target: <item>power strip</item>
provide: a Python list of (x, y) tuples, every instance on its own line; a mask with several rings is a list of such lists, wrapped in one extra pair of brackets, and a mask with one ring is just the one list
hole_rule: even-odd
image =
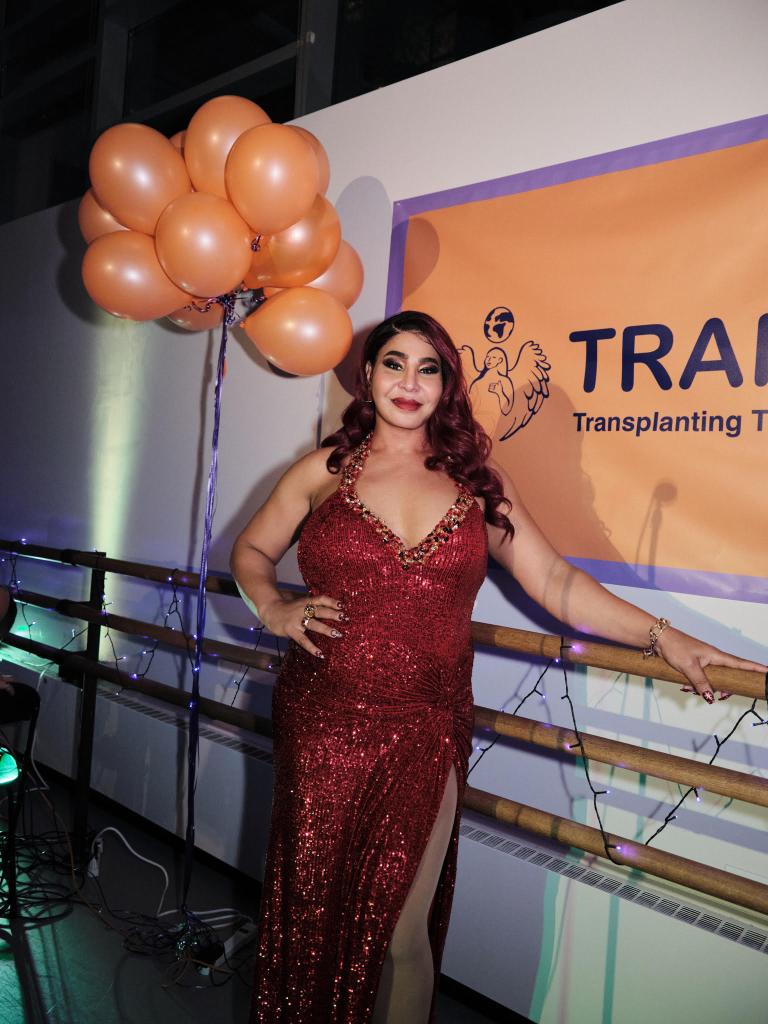
[(235, 931), (224, 943), (223, 951), (210, 968), (198, 966), (199, 974), (206, 975), (212, 970), (226, 967), (229, 959), (233, 956), (242, 948), (247, 945), (255, 939), (258, 931), (257, 925), (248, 921)]
[(225, 966), (228, 958), (233, 956), (237, 951), (248, 944), (255, 939), (258, 931), (257, 925), (251, 922), (247, 922), (234, 932), (226, 941), (224, 945), (224, 951), (214, 965), (216, 967), (220, 967)]

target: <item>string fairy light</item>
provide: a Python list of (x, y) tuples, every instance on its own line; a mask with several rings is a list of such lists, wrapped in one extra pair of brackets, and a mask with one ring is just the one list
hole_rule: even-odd
[[(577, 644), (570, 644), (561, 636), (560, 641), (560, 654), (548, 661), (533, 686), (523, 697), (512, 712), (504, 712), (516, 716), (523, 705), (538, 692), (544, 703), (547, 695), (539, 689), (539, 684), (553, 665), (561, 665), (565, 690), (560, 699), (567, 701), (570, 711), (573, 731), (577, 740), (567, 745), (568, 750), (579, 749), (586, 779), (590, 789), (594, 808), (605, 851), (606, 857), (614, 863), (624, 865), (624, 861), (617, 861), (610, 851), (625, 852), (620, 844), (613, 844), (603, 825), (598, 804), (598, 797), (611, 794), (610, 788), (598, 789), (592, 784), (589, 768), (588, 759), (585, 755), (582, 737), (577, 725), (575, 709), (569, 690), (566, 650), (580, 650)], [(708, 763), (713, 764), (723, 747), (734, 734), (745, 719), (753, 715), (757, 720), (752, 726), (768, 724), (757, 712), (758, 700), (765, 700), (768, 708), (768, 673), (765, 674), (765, 696), (753, 699), (751, 706), (741, 714), (728, 733), (722, 740), (714, 733), (716, 748)], [(677, 812), (693, 792), (697, 803), (701, 803), (700, 786), (691, 786), (683, 794), (678, 802), (667, 814), (663, 822), (643, 844), (648, 845), (673, 821), (677, 819)], [(471, 774), (484, 755), (497, 743), (502, 735), (498, 733), (487, 746), (474, 748), (480, 755), (469, 769), (467, 775)], [(503, 704), (499, 711), (506, 711)]]

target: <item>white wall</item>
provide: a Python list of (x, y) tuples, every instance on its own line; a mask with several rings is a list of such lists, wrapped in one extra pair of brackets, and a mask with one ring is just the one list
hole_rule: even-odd
[[(760, 0), (629, 0), (616, 6), (306, 117), (300, 122), (321, 137), (332, 161), (331, 189), (347, 237), (364, 259), (367, 285), (352, 313), (360, 332), (383, 316), (393, 201), (766, 113), (768, 4)], [(0, 227), (3, 415), (6, 437), (0, 535), (60, 546), (105, 548), (111, 555), (166, 564), (195, 565), (198, 551), (211, 419), (214, 338), (178, 333), (159, 324), (129, 325), (94, 309), (80, 284), (76, 205), (72, 203)], [(721, 1018), (713, 988), (749, 1013), (758, 990), (751, 978), (759, 954), (688, 928), (684, 956), (662, 917), (639, 913), (620, 921), (612, 896), (588, 892), (578, 901), (529, 886), (507, 864), (499, 877), (512, 906), (546, 919), (540, 935), (525, 950), (525, 963), (507, 964), (503, 1000), (533, 1020), (581, 1023), (598, 1019), (633, 1024), (646, 1014), (637, 997), (643, 977), (665, 1003), (660, 1021), (691, 1013), (703, 1024)], [(321, 417), (323, 435), (333, 429), (347, 399), (335, 373), (311, 379), (286, 379), (273, 374), (242, 334), (234, 332), (224, 393), (219, 486), (211, 568), (225, 571), (233, 537), (288, 464), (314, 444)], [(574, 680), (579, 724), (592, 731), (688, 753), (716, 728), (722, 731), (743, 707), (734, 699), (713, 712), (636, 681), (620, 685), (591, 673)], [(744, 805), (711, 800), (669, 829), (666, 848), (698, 855), (704, 833), (710, 862), (768, 879), (763, 816)], [(471, 784), (591, 822), (580, 772), (499, 743), (471, 777)], [(746, 656), (758, 656), (764, 642), (757, 607), (643, 591), (621, 593)], [(521, 663), (480, 653), (475, 676), (476, 703), (500, 707), (519, 686), (527, 670)], [(476, 618), (513, 625), (542, 622), (506, 581), (490, 579), (481, 592)], [(640, 793), (629, 778), (618, 781), (617, 803), (607, 812), (607, 826), (620, 832), (670, 798), (668, 787), (650, 785)], [(21, 573), (26, 587), (77, 596), (80, 576), (31, 563)], [(210, 635), (242, 640), (250, 618), (236, 601), (212, 602)], [(163, 605), (143, 586), (111, 584), (109, 596), (124, 614), (159, 615)], [(455, 977), (500, 997), (498, 989), (462, 967), (461, 940), (469, 911), (464, 905), (452, 923), (447, 960)], [(756, 730), (734, 752), (734, 766), (762, 772), (768, 765)], [(268, 714), (270, 681), (256, 674), (243, 685), (239, 703)], [(206, 668), (203, 691), (231, 700), (234, 672)], [(39, 612), (31, 635), (55, 644), (69, 639), (69, 631)], [(299, 583), (293, 550), (278, 568), (282, 580)], [(176, 679), (172, 659), (156, 659), (152, 676)], [(593, 960), (584, 957), (585, 934), (598, 923)], [(649, 947), (657, 952), (653, 976), (643, 967)], [(463, 846), (462, 872), (472, 872), (472, 854)], [(695, 984), (669, 964), (695, 969)], [(121, 654), (133, 648), (117, 637)]]

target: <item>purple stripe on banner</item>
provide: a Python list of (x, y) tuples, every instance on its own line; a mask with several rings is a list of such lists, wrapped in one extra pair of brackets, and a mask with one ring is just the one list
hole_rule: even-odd
[(624, 563), (572, 557), (566, 557), (567, 562), (587, 572), (602, 583), (668, 592), (674, 592), (701, 596), (760, 603), (768, 601), (768, 582), (765, 578), (674, 568), (642, 565), (632, 566)]
[(394, 204), (393, 234), (400, 224), (416, 213), (538, 189), (611, 172), (650, 165), (761, 140), (768, 137), (768, 114), (622, 149), (455, 188), (398, 201)]

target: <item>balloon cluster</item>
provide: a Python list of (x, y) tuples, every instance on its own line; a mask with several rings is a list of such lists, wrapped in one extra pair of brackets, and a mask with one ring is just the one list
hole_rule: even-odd
[(82, 264), (83, 283), (94, 302), (114, 316), (140, 321), (165, 317), (189, 331), (207, 330), (221, 324), (228, 302), (253, 290), (262, 302), (242, 323), (248, 336), (271, 363), (292, 374), (319, 374), (337, 365), (352, 346), (352, 325), (347, 309), (357, 300), (363, 285), (363, 267), (355, 250), (343, 238), (335, 207), (325, 198), (330, 176), (328, 157), (319, 140), (303, 128), (273, 123), (259, 105), (239, 96), (220, 96), (198, 108), (185, 131), (168, 138), (144, 124), (124, 123), (109, 128), (94, 142), (89, 161), (91, 187), (79, 205), (79, 225), (88, 246)]

